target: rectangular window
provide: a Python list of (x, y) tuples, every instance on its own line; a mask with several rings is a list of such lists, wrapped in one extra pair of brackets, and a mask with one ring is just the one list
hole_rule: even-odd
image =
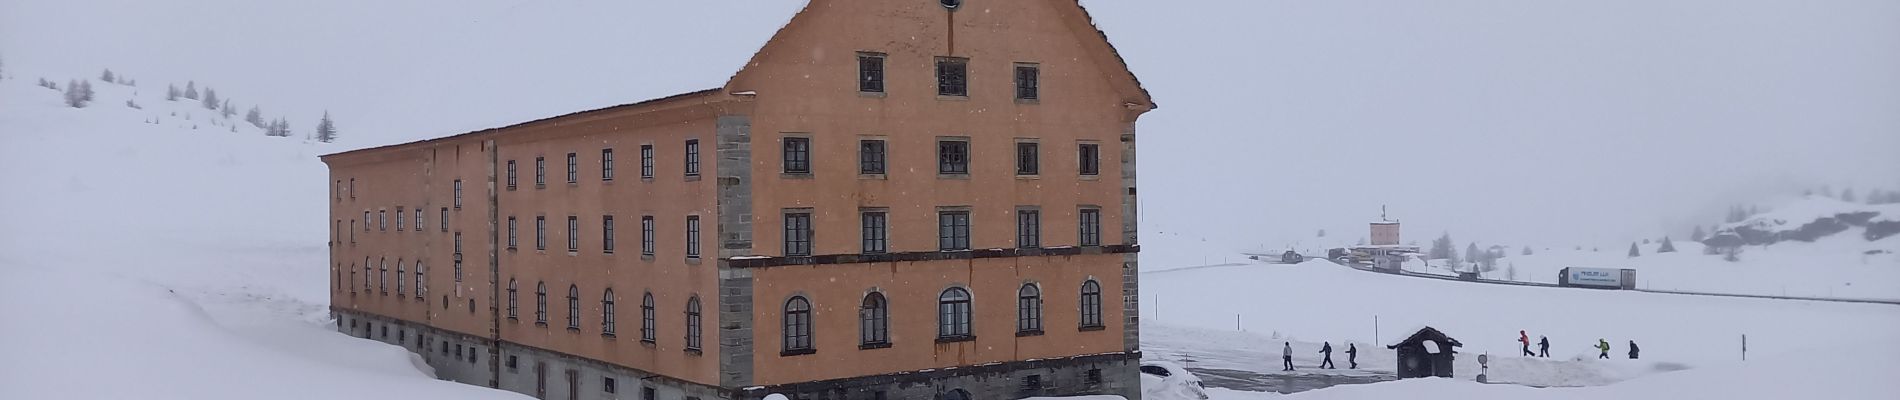
[(449, 232), (449, 209), (446, 207), (442, 207), (440, 210), (439, 220), (440, 230), (442, 232)]
[(970, 223), (968, 211), (939, 211), (940, 251), (968, 250), (970, 245)]
[(640, 146), (641, 168), (641, 178), (652, 178), (654, 175), (654, 150), (653, 146), (649, 144)]
[(969, 174), (969, 143), (967, 139), (940, 139), (938, 143), (939, 161), (939, 174), (960, 175)]
[(654, 217), (650, 216), (643, 216), (641, 221), (642, 227), (642, 254), (645, 256), (651, 256), (655, 255), (656, 239), (655, 235), (656, 229)]
[(613, 149), (610, 148), (601, 150), (601, 155), (602, 181), (612, 181), (614, 178), (614, 166)]
[(885, 174), (887, 170), (886, 155), (886, 141), (877, 139), (860, 140), (860, 174)]
[(888, 212), (880, 209), (875, 211), (865, 211), (861, 212), (862, 238), (862, 251), (866, 254), (880, 254), (888, 251)]
[(657, 394), (655, 389), (651, 387), (643, 387), (642, 390), (642, 400), (657, 400)]
[(356, 230), (355, 228), (358, 221), (352, 220), (350, 222), (350, 235), (349, 239), (352, 244), (356, 243), (356, 234), (355, 236)]
[(699, 141), (696, 139), (690, 139), (685, 142), (685, 163), (684, 167), (686, 176), (698, 176), (700, 173), (700, 156)]
[(1016, 89), (1015, 94), (1017, 100), (1034, 100), (1038, 99), (1039, 93), (1039, 67), (1035, 64), (1016, 64), (1015, 69)]
[(545, 157), (536, 157), (535, 162), (535, 184), (537, 188), (544, 188), (546, 184), (546, 172)]
[(363, 231), (367, 232), (371, 230), (371, 212), (366, 209), (363, 213)]
[(689, 258), (700, 258), (700, 237), (701, 233), (700, 220), (698, 215), (687, 216), (686, 223), (686, 256)]
[(356, 178), (350, 178), (349, 183), (348, 190), (350, 194), (349, 196), (352, 200), (356, 198), (355, 184)]
[(937, 57), (937, 74), (939, 89), (938, 96), (967, 96), (967, 67), (968, 59), (952, 57)]
[(811, 256), (811, 244), (812, 236), (811, 215), (810, 211), (787, 211), (784, 215), (784, 256)]
[(783, 173), (810, 173), (810, 147), (809, 138), (799, 137), (784, 137), (783, 142)]
[(545, 216), (536, 216), (536, 236), (537, 250), (546, 250), (546, 231)]
[(615, 248), (614, 227), (614, 217), (610, 215), (603, 216), (602, 228), (603, 230), (603, 240), (602, 247), (603, 253), (612, 254)]
[(602, 388), (605, 393), (617, 393), (617, 383), (615, 379), (611, 377), (603, 377)]
[(507, 249), (512, 250), (517, 249), (517, 221), (515, 217), (511, 216), (507, 218)]
[(456, 179), (453, 183), (453, 204), (454, 208), (459, 209), (463, 207), (463, 185), (462, 180)]
[(1040, 247), (1040, 214), (1038, 209), (1019, 209), (1017, 213), (1018, 233), (1018, 246), (1021, 248), (1036, 248)]
[(453, 250), (452, 257), (454, 282), (462, 282), (463, 278), (462, 257), (462, 236), (461, 232), (454, 232), (452, 246)]
[(1100, 209), (1096, 208), (1084, 208), (1079, 210), (1079, 246), (1100, 246)]
[(424, 222), (424, 214), (420, 206), (413, 209), (414, 225), (415, 231), (420, 232), (424, 230), (425, 223)]
[(515, 160), (508, 160), (506, 163), (506, 188), (510, 190), (515, 190), (517, 187), (517, 165)]
[(1016, 174), (1026, 176), (1039, 175), (1039, 144), (1035, 142), (1018, 142), (1016, 145), (1016, 159), (1017, 163)]
[(388, 231), (387, 210), (377, 210), (377, 215), (378, 231)]
[(881, 93), (885, 92), (884, 83), (884, 67), (885, 55), (880, 53), (858, 53), (859, 75), (859, 91), (867, 93)]
[[(398, 207), (395, 213), (395, 219), (396, 230), (400, 232), (405, 230), (404, 208)], [(422, 227), (418, 226), (418, 230)]]
[(579, 236), (579, 224), (577, 216), (568, 216), (567, 221), (567, 244), (569, 252), (578, 252)]
[(1084, 143), (1079, 145), (1079, 171), (1081, 175), (1099, 175), (1099, 144), (1091, 143)]
[(577, 153), (571, 153), (573, 152), (567, 154), (566, 161), (567, 159), (567, 182), (571, 184), (578, 182), (578, 158)]

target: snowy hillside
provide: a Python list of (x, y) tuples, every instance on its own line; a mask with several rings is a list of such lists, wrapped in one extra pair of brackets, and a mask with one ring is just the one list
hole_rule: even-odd
[[(0, 166), (13, 190), (0, 191), (0, 217), (10, 228), (0, 233), (0, 268), (11, 278), (0, 282), (0, 312), (16, 323), (0, 330), (0, 339), (17, 349), (11, 361), (0, 367), (0, 399), (79, 398), (288, 398), (331, 399), (375, 395), (408, 398), (522, 398), (514, 394), (430, 379), (431, 372), (403, 349), (335, 334), (327, 319), (323, 211), (325, 173), (315, 156), (332, 148), (295, 139), (266, 137), (249, 125), (216, 128), (196, 102), (167, 102), (159, 92), (96, 82), (94, 106), (77, 109), (62, 104), (61, 94), (23, 79), (0, 79)], [(123, 105), (133, 98), (143, 110)]]

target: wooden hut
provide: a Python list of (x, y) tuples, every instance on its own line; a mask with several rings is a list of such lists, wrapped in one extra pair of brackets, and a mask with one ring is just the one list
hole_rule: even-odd
[(1396, 373), (1399, 379), (1426, 377), (1452, 377), (1454, 372), (1455, 347), (1463, 347), (1460, 342), (1429, 326), (1418, 330), (1408, 337), (1387, 346), (1390, 349), (1396, 350)]

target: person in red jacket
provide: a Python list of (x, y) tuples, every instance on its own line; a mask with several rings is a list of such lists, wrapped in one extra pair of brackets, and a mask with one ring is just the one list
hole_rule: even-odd
[(1537, 354), (1528, 349), (1530, 344), (1526, 331), (1520, 330), (1520, 338), (1519, 340), (1522, 345), (1522, 351), (1524, 356), (1536, 357)]

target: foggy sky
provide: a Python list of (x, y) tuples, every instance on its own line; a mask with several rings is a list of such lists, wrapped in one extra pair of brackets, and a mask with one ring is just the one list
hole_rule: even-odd
[[(1424, 241), (1446, 230), (1459, 239), (1508, 244), (1613, 246), (1645, 235), (1685, 233), (1691, 223), (1714, 223), (1728, 204), (1794, 193), (1811, 186), (1900, 188), (1900, 3), (1882, 0), (1793, 2), (1753, 0), (1601, 1), (1168, 1), (1088, 0), (1090, 10), (1159, 104), (1138, 126), (1144, 232), (1188, 232), (1234, 246), (1281, 246), (1327, 228), (1336, 241), (1356, 240), (1384, 204), (1406, 224), (1406, 239)], [(196, 78), (243, 105), (263, 103), (267, 116), (287, 111), (301, 133), (326, 109), (337, 115), (346, 140), (337, 151), (459, 133), (449, 127), (478, 127), (711, 87), (694, 78), (722, 78), (737, 70), (730, 50), (703, 57), (640, 57), (645, 52), (676, 54), (695, 45), (739, 50), (740, 62), (799, 2), (750, 0), (716, 15), (664, 15), (703, 7), (516, 1), (314, 2), (75, 0), (0, 0), (0, 54), (10, 71), (31, 71), (57, 81), (96, 74), (105, 66), (140, 79), (145, 91)], [(596, 12), (600, 8), (641, 7), (655, 14), (633, 16)]]

